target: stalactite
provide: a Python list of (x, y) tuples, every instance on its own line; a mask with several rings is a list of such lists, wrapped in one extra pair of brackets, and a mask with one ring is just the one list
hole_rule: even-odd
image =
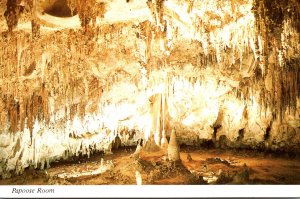
[(30, 102), (32, 102), (32, 98), (30, 97), (29, 96), (26, 100), (26, 110), (27, 122), (27, 126), (30, 132), (31, 144), (32, 142), (32, 135), (34, 122), (33, 113), (32, 115), (33, 110), (32, 112), (33, 106), (32, 108), (33, 104)]
[(9, 33), (10, 32), (12, 32), (15, 27), (16, 29), (21, 12), (23, 12), (24, 8), (24, 7), (19, 5), (17, 0), (8, 0), (6, 5), (7, 7), (7, 8), (4, 14), (7, 24)]
[(40, 36), (40, 25), (36, 20), (32, 20), (31, 22), (32, 28), (32, 34), (33, 38), (36, 38)]
[(8, 112), (10, 125), (10, 129), (9, 130), (14, 133), (18, 131), (19, 130), (18, 126), (19, 118), (20, 106), (18, 102), (14, 100), (12, 96), (9, 96), (7, 100), (8, 100)]
[(104, 17), (105, 9), (105, 3), (103, 2), (98, 3), (94, 0), (87, 1), (83, 0), (67, 0), (67, 1), (72, 13), (76, 10), (78, 12), (81, 23), (81, 26), (87, 31), (90, 23), (95, 24), (96, 24), (96, 17), (98, 16), (102, 18)]
[(42, 100), (43, 102), (42, 103), (43, 105), (42, 110), (45, 120), (46, 123), (48, 123), (50, 118), (49, 113), (49, 107), (48, 109), (49, 100), (48, 102), (49, 96), (48, 91), (46, 89), (45, 83), (43, 83), (41, 94)]
[[(256, 30), (258, 35), (260, 35), (262, 45), (261, 48), (256, 47), (261, 51), (259, 59), (263, 66), (264, 78), (266, 78), (268, 72), (271, 72), (272, 86), (271, 92), (266, 92), (264, 97), (269, 101), (262, 104), (265, 108), (269, 107), (275, 110), (281, 121), (286, 110), (294, 109), (296, 102), (296, 97), (298, 96), (292, 86), (299, 83), (293, 81), (294, 78), (289, 71), (290, 70), (287, 64), (287, 55), (285, 50), (287, 44), (284, 40), (286, 33), (285, 25), (289, 20), (294, 21), (298, 19), (297, 9), (291, 9), (291, 13), (283, 12), (292, 4), (292, 0), (283, 4), (283, 2), (266, 0), (267, 1), (259, 1), (255, 0), (253, 8), (256, 21)], [(292, 27), (288, 30), (295, 39), (300, 31), (296, 32), (294, 27)], [(270, 57), (266, 56), (272, 54), (272, 50), (275, 54), (275, 64), (269, 64)], [(272, 49), (269, 47), (272, 40)]]

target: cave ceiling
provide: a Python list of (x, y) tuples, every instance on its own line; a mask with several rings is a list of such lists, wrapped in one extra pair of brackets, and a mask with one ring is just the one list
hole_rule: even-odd
[[(140, 81), (144, 75), (146, 81), (156, 83), (171, 76), (182, 75), (192, 82), (213, 80), (216, 84), (224, 87), (220, 95), (231, 92), (241, 99), (253, 101), (253, 97), (265, 109), (271, 109), (273, 117), (281, 119), (287, 110), (297, 113), (297, 99), (299, 92), (299, 1), (293, 0), (283, 3), (279, 1), (232, 0), (201, 1), (151, 0), (104, 1), (60, 0), (13, 0), (0, 2), (1, 44), (1, 77), (2, 108), (8, 110), (10, 105), (21, 106), (19, 101), (25, 103), (36, 96), (41, 103), (39, 109), (43, 110), (32, 114), (33, 120), (39, 112), (39, 118), (49, 119), (49, 96), (53, 96), (58, 107), (52, 108), (59, 109), (66, 104), (70, 106), (85, 106), (90, 102), (90, 111), (96, 110), (95, 104), (103, 92), (114, 84), (130, 81), (141, 87)], [(27, 114), (18, 111), (15, 121), (26, 118)], [(8, 118), (15, 114), (8, 113)], [(123, 98), (118, 95), (113, 98)], [(8, 102), (14, 100), (19, 102)]]

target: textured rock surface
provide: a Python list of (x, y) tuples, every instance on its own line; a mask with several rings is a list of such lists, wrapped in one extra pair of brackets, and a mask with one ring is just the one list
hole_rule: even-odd
[[(71, 11), (78, 11), (61, 18), (62, 11), (55, 11), (55, 1), (25, 1), (0, 1), (0, 8), (0, 175), (7, 178), (12, 174), (21, 172), (30, 165), (40, 168), (48, 167), (52, 161), (82, 154), (88, 155), (96, 151), (110, 152), (113, 141), (118, 133), (122, 145), (136, 145), (139, 138), (146, 140), (153, 131), (156, 144), (160, 145), (163, 130), (168, 138), (172, 129), (176, 128), (178, 144), (197, 145), (203, 140), (215, 140), (216, 145), (224, 144), (228, 147), (244, 147), (288, 151), (300, 151), (300, 83), (299, 2), (292, 0), (283, 3), (279, 1), (238, 0), (230, 1), (128, 1), (90, 1), (84, 7), (81, 0), (63, 1)], [(86, 11), (91, 7), (95, 8), (90, 12)]]
[(180, 154), (179, 147), (177, 143), (176, 137), (176, 133), (175, 130), (172, 130), (170, 138), (170, 141), (168, 147), (168, 159), (171, 161), (176, 161), (180, 160)]

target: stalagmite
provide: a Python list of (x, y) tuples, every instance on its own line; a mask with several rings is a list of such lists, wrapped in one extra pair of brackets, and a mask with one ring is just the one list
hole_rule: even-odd
[(137, 144), (137, 145), (136, 149), (134, 153), (135, 155), (139, 155), (139, 154), (141, 151), (143, 145), (142, 144), (142, 139), (140, 139)]
[(155, 139), (153, 133), (152, 133), (146, 142), (143, 147), (143, 151), (150, 152), (156, 152), (160, 150), (160, 147), (156, 144)]
[(180, 159), (179, 147), (177, 143), (176, 137), (176, 133), (174, 129), (173, 129), (170, 136), (170, 141), (168, 147), (168, 159), (171, 161), (179, 161)]
[(141, 175), (139, 171), (136, 171), (136, 184), (138, 185), (142, 185), (142, 179)]
[(138, 144), (134, 153), (134, 155), (139, 155), (141, 150), (141, 146)]
[(117, 134), (113, 141), (112, 142), (112, 149), (114, 150), (118, 150), (121, 146), (122, 142), (118, 134)]

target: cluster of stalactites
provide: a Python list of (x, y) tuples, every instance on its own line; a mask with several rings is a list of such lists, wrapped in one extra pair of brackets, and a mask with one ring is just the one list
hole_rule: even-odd
[(24, 8), (25, 7), (21, 6), (18, 0), (8, 0), (6, 6), (6, 10), (4, 14), (7, 23), (8, 31), (11, 32), (12, 32), (14, 28), (16, 28), (21, 13), (23, 12)]
[[(11, 33), (17, 26), (22, 13), (27, 13), (31, 22), (32, 34), (33, 38), (39, 37), (40, 33), (40, 25), (39, 21), (36, 16), (38, 11), (39, 4), (37, 0), (27, 0), (23, 1), (17, 0), (8, 0), (6, 6), (6, 10), (4, 14), (7, 23), (8, 31)], [(81, 25), (85, 30), (91, 25), (96, 24), (96, 18), (98, 17), (103, 18), (105, 11), (105, 3), (103, 2), (98, 3), (96, 0), (88, 0), (90, 1), (82, 0), (68, 0), (68, 5), (72, 13), (72, 17), (74, 12), (78, 13), (80, 19)]]
[(273, 110), (273, 117), (282, 119), (286, 111), (290, 113), (296, 113), (297, 103), (297, 99), (300, 95), (300, 70), (299, 66), (300, 62), (299, 52), (300, 52), (299, 40), (300, 26), (299, 28), (300, 14), (299, 3), (291, 0), (286, 2), (269, 0), (262, 1), (256, 0), (254, 2), (253, 9), (256, 21), (255, 26), (257, 38), (256, 45), (256, 50), (259, 54), (257, 71), (255, 75), (261, 77), (264, 81), (260, 95), (260, 101), (263, 106), (272, 110)]
[(103, 2), (99, 3), (95, 0), (88, 0), (90, 1), (82, 0), (67, 0), (69, 6), (72, 12), (77, 11), (80, 19), (81, 25), (82, 27), (86, 29), (90, 24), (96, 24), (96, 18), (98, 17), (102, 18), (104, 17), (105, 9), (105, 3)]
[(10, 33), (17, 27), (18, 23), (19, 20), (22, 14), (28, 10), (29, 10), (29, 18), (31, 22), (32, 31), (32, 35), (34, 39), (40, 35), (40, 25), (36, 17), (36, 0), (27, 0), (23, 1), (17, 0), (8, 0), (6, 6), (6, 10), (4, 14), (4, 16), (6, 20), (8, 31)]
[[(32, 132), (35, 121), (41, 121), (48, 125), (51, 117), (55, 116), (58, 109), (64, 109), (65, 115), (65, 121), (73, 119), (75, 115), (83, 118), (87, 110), (89, 113), (97, 110), (97, 103), (94, 103), (90, 108), (86, 108), (87, 103), (87, 99), (96, 101), (101, 94), (101, 86), (98, 79), (93, 76), (84, 76), (83, 67), (88, 64), (82, 62), (81, 58), (91, 54), (90, 49), (95, 49), (95, 43), (89, 43), (85, 48), (81, 48), (86, 41), (80, 32), (74, 32), (73, 34), (57, 36), (57, 34), (53, 34), (41, 37), (38, 42), (32, 42), (29, 33), (19, 32), (15, 32), (9, 40), (2, 38), (0, 41), (0, 58), (1, 62), (0, 67), (0, 131), (21, 132), (27, 128)], [(78, 64), (70, 66), (72, 60)], [(82, 100), (77, 100), (79, 95)], [(53, 43), (49, 43), (50, 39)], [(65, 53), (57, 53), (59, 51)]]

